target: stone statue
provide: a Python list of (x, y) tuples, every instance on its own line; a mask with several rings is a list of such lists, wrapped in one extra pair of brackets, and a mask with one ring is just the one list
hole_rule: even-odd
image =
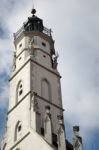
[(34, 45), (33, 47), (34, 42), (34, 38), (31, 39), (30, 37), (28, 44), (29, 51), (29, 55), (33, 55)]
[(16, 52), (14, 52), (13, 63), (13, 71), (15, 71), (16, 67)]
[(52, 144), (52, 123), (50, 110), (50, 106), (45, 106), (45, 111), (44, 124), (44, 131), (45, 131), (44, 135), (45, 139), (48, 143)]
[(74, 150), (83, 150), (82, 143), (82, 139), (79, 135), (79, 126), (74, 126), (73, 129), (74, 136), (73, 139), (73, 144)]
[(58, 150), (66, 150), (66, 146), (65, 135), (65, 130), (63, 122), (63, 116), (59, 115), (57, 116), (58, 120), (58, 127), (59, 125), (57, 133), (58, 137)]
[(56, 54), (52, 56), (52, 65), (55, 70), (57, 67), (57, 63), (58, 65), (57, 60), (59, 56), (57, 52)]
[(36, 97), (36, 93), (33, 92), (31, 98), (30, 108), (33, 108), (33, 111), (37, 112), (39, 108), (38, 105), (37, 98)]

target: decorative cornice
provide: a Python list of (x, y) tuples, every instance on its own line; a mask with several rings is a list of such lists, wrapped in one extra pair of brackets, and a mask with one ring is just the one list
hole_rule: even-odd
[[(35, 50), (37, 50), (41, 51), (51, 57), (51, 55), (47, 52), (40, 48), (39, 47), (37, 48), (34, 47)], [(28, 50), (28, 48), (24, 48), (16, 57), (16, 60), (24, 51)]]
[(28, 59), (20, 69), (8, 80), (10, 81), (23, 69), (26, 65), (27, 63), (32, 61), (34, 63), (38, 65), (48, 71), (54, 74), (58, 77), (61, 78), (61, 76), (57, 73), (47, 68), (34, 60), (30, 58), (31, 59)]
[[(57, 105), (51, 102), (44, 98), (40, 96), (36, 93), (36, 97), (37, 97), (44, 101), (57, 108), (63, 111), (65, 110), (61, 107), (60, 107)], [(11, 109), (9, 110), (7, 114), (9, 115), (22, 101), (30, 94), (33, 93), (32, 91), (29, 91), (16, 105)], [(34, 93), (35, 93), (36, 92), (34, 92)]]
[(30, 132), (27, 133), (27, 134), (16, 143), (8, 150), (12, 150), (20, 143), (28, 136), (30, 135)]
[(37, 94), (36, 96), (42, 100), (46, 102), (55, 107), (63, 111), (65, 110), (61, 107), (60, 107), (57, 105), (53, 103), (42, 97)]
[(54, 74), (60, 78), (62, 77), (57, 73), (51, 70), (44, 66), (32, 59), (31, 60), (32, 62), (38, 65), (48, 71)]
[(16, 57), (16, 59), (25, 51), (29, 48), (24, 48)]
[(21, 68), (17, 71), (15, 73), (9, 80), (10, 81), (23, 69), (26, 65), (29, 61), (30, 63), (30, 59), (28, 59)]
[(9, 110), (7, 114), (9, 115), (21, 102), (32, 92), (30, 91), (17, 103), (11, 110)]

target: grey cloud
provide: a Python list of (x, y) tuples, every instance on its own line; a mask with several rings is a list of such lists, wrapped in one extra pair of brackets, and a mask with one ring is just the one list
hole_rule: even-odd
[(7, 39), (9, 34), (9, 32), (5, 22), (3, 22), (3, 19), (0, 19), (0, 39)]

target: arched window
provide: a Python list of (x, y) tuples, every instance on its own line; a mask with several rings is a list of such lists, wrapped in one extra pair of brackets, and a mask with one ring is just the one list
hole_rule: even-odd
[(42, 79), (41, 84), (41, 96), (47, 100), (51, 101), (51, 89), (50, 84), (47, 79)]
[(22, 123), (19, 121), (18, 121), (15, 127), (15, 132), (14, 141), (18, 140), (21, 136), (22, 134)]
[(18, 83), (16, 91), (16, 103), (19, 101), (22, 96), (23, 92), (23, 84), (21, 80), (18, 82)]

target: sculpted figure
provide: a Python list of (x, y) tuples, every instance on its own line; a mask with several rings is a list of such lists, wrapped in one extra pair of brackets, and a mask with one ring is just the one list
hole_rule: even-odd
[(13, 63), (13, 71), (15, 71), (16, 67), (16, 52), (14, 52)]
[(74, 136), (73, 139), (73, 144), (74, 150), (83, 150), (82, 143), (82, 139), (79, 135), (79, 126), (74, 126), (73, 129)]

